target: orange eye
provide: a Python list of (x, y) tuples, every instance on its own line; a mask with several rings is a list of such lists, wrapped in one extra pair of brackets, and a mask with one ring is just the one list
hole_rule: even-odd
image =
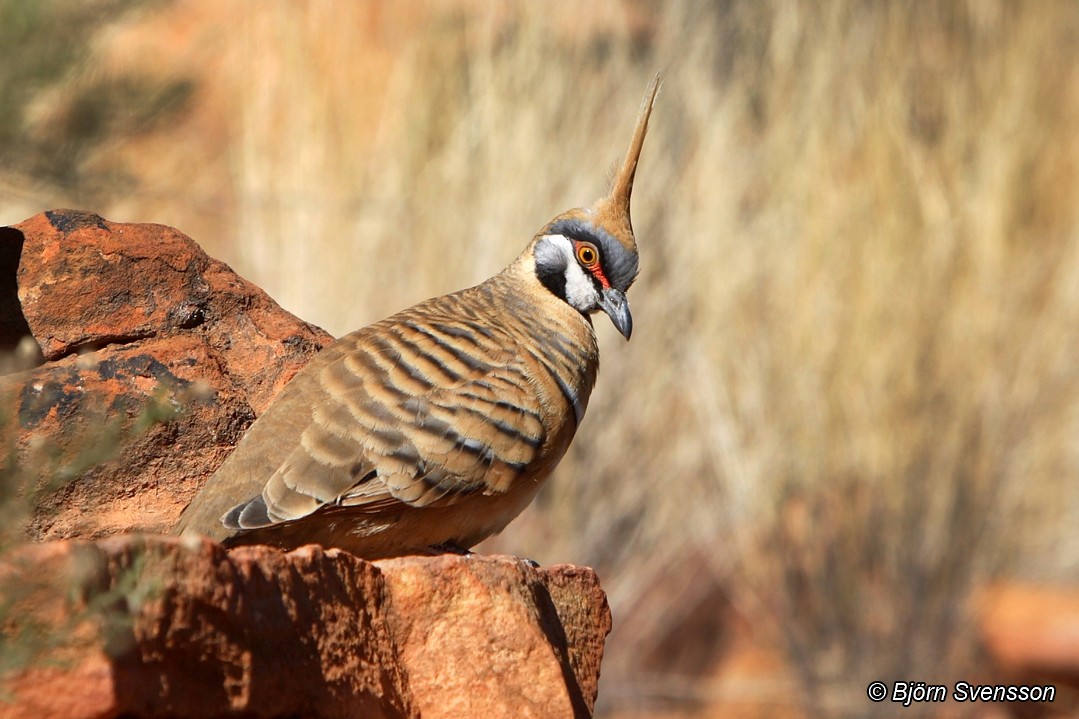
[(590, 244), (584, 243), (580, 243), (577, 248), (577, 258), (584, 266), (589, 267), (596, 265), (598, 261), (598, 252), (596, 248)]

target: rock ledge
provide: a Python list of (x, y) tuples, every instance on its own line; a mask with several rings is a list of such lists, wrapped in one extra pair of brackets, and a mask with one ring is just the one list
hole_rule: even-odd
[(569, 566), (537, 569), (511, 557), (412, 557), (369, 563), (339, 551), (310, 546), (286, 553), (263, 546), (226, 551), (210, 541), (129, 535), (86, 543), (63, 541), (30, 546), (0, 568), (0, 581), (28, 588), (16, 610), (20, 622), (51, 627), (57, 635), (44, 656), (0, 687), (14, 702), (0, 704), (0, 716), (12, 719), (46, 716), (62, 719), (101, 717), (212, 717), (236, 714), (248, 717), (588, 717), (594, 708), (603, 642), (612, 624), (606, 600), (593, 571)]

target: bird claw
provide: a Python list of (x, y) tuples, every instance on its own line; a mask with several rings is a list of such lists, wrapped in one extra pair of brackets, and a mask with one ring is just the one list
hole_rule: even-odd
[(467, 557), (473, 556), (474, 553), (469, 549), (462, 547), (451, 542), (432, 545), (428, 548), (431, 554), (450, 554)]

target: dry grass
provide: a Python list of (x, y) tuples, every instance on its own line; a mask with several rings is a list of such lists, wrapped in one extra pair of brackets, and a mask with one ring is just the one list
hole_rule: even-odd
[(667, 75), (638, 177), (634, 218), (642, 253), (642, 277), (631, 293), (637, 328), (631, 344), (601, 326), (604, 367), (583, 429), (548, 491), (494, 546), (544, 560), (590, 563), (600, 567), (617, 619), (601, 699), (611, 708), (647, 698), (624, 688), (684, 683), (685, 677), (644, 676), (635, 659), (693, 622), (676, 597), (646, 620), (620, 627), (674, 558), (695, 550), (701, 582), (719, 581), (744, 611), (774, 627), (806, 688), (794, 698), (829, 716), (869, 714), (863, 691), (870, 678), (944, 680), (963, 670), (970, 655), (964, 603), (971, 586), (999, 573), (1059, 581), (1079, 571), (1079, 434), (1079, 41), (1079, 6), (1066, 2), (726, 2), (714, 4), (609, 2), (502, 5), (469, 2), (396, 5), (322, 2), (212, 3), (184, 0), (165, 12), (230, 28), (227, 34), (179, 34), (185, 60), (207, 63), (199, 110), (171, 139), (141, 139), (128, 153), (150, 192), (101, 209), (113, 219), (162, 221), (184, 228), (303, 317), (341, 334), (420, 299), (478, 281), (505, 265), (551, 215), (602, 194), (604, 175), (625, 150), (640, 95), (657, 68)]

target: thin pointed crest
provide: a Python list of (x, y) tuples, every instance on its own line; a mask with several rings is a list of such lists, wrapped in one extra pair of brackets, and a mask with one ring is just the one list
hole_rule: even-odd
[(608, 227), (624, 226), (627, 236), (620, 232), (615, 232), (617, 239), (631, 249), (636, 250), (637, 244), (633, 239), (632, 223), (629, 218), (629, 201), (633, 191), (633, 179), (637, 174), (637, 163), (641, 156), (641, 150), (644, 146), (644, 137), (648, 131), (648, 120), (652, 115), (652, 108), (659, 93), (659, 85), (664, 83), (657, 73), (644, 95), (643, 103), (626, 157), (612, 183), (611, 192), (596, 204), (596, 214), (602, 217)]
[(606, 201), (624, 215), (628, 223), (630, 209), (630, 202), (637, 165), (647, 131), (650, 115), (657, 95), (661, 85), (661, 76), (657, 74), (650, 85), (645, 95), (631, 143), (625, 159), (615, 178), (609, 195)]

